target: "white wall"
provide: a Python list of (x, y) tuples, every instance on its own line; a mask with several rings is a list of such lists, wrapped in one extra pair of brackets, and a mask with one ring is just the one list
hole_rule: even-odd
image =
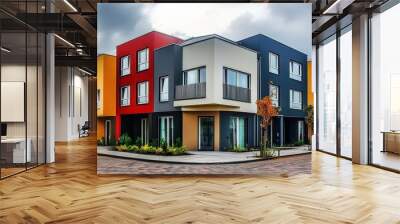
[(69, 67), (56, 67), (55, 100), (55, 127), (56, 131), (55, 136), (55, 141), (67, 141), (79, 138), (78, 125), (83, 125), (85, 121), (88, 121), (88, 77), (75, 68)]
[[(219, 39), (214, 38), (208, 40), (183, 47), (183, 70), (185, 70), (202, 66), (206, 66), (206, 98), (201, 99), (183, 100), (175, 101), (173, 106), (183, 106), (181, 110), (191, 110), (191, 108), (184, 106), (203, 105), (213, 105), (218, 106), (213, 108), (207, 107), (202, 108), (205, 110), (214, 110), (235, 111), (254, 113), (256, 112), (257, 86), (257, 53)], [(249, 103), (242, 102), (231, 100), (223, 99), (223, 68), (226, 67), (234, 69), (251, 74), (251, 102)], [(200, 108), (192, 108), (197, 111), (202, 109)]]

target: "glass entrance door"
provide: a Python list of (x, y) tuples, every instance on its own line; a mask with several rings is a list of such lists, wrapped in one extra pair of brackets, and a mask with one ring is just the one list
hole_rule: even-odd
[(144, 145), (149, 143), (148, 136), (148, 122), (147, 118), (143, 118), (142, 120), (141, 118), (141, 143)]
[(160, 122), (159, 126), (160, 132), (160, 144), (164, 141), (168, 146), (172, 146), (174, 144), (173, 139), (174, 138), (173, 133), (173, 117), (171, 116), (162, 116), (164, 117), (160, 117)]
[(242, 117), (231, 117), (230, 123), (231, 139), (232, 137), (231, 144), (233, 148), (240, 148), (242, 149), (246, 147), (246, 134), (247, 130), (246, 128), (247, 124), (246, 123), (246, 119)]
[(199, 150), (203, 150), (208, 151), (214, 150), (214, 118), (212, 117), (199, 117)]

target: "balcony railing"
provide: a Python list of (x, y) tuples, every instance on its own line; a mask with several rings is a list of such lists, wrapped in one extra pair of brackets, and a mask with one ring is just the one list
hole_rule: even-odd
[(176, 86), (175, 91), (175, 99), (177, 100), (194, 99), (201, 98), (205, 98), (206, 96), (206, 84), (204, 81), (203, 83), (199, 83), (186, 85), (180, 85)]
[(251, 89), (247, 88), (239, 87), (231, 85), (225, 84), (223, 84), (223, 95), (224, 99), (234, 100), (238, 101), (247, 102), (251, 102)]

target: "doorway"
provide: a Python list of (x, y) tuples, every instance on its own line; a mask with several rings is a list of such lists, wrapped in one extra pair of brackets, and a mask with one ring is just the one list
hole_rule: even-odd
[(199, 138), (198, 136), (199, 142), (199, 151), (213, 151), (214, 149), (214, 117), (199, 117)]
[(164, 141), (167, 145), (168, 146), (172, 146), (174, 143), (174, 139), (173, 132), (174, 128), (173, 123), (173, 117), (171, 116), (164, 116), (160, 117), (159, 130), (160, 128), (160, 144)]

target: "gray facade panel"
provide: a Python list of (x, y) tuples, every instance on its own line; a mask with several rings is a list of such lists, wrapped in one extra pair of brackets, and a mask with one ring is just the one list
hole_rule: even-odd
[[(179, 111), (180, 109), (173, 106), (174, 95), (175, 89), (175, 85), (181, 84), (182, 68), (182, 50), (180, 46), (174, 44), (156, 50), (154, 56), (154, 105), (154, 112), (158, 112)], [(168, 75), (169, 86), (168, 84), (168, 101), (164, 102), (160, 102), (160, 78)]]

